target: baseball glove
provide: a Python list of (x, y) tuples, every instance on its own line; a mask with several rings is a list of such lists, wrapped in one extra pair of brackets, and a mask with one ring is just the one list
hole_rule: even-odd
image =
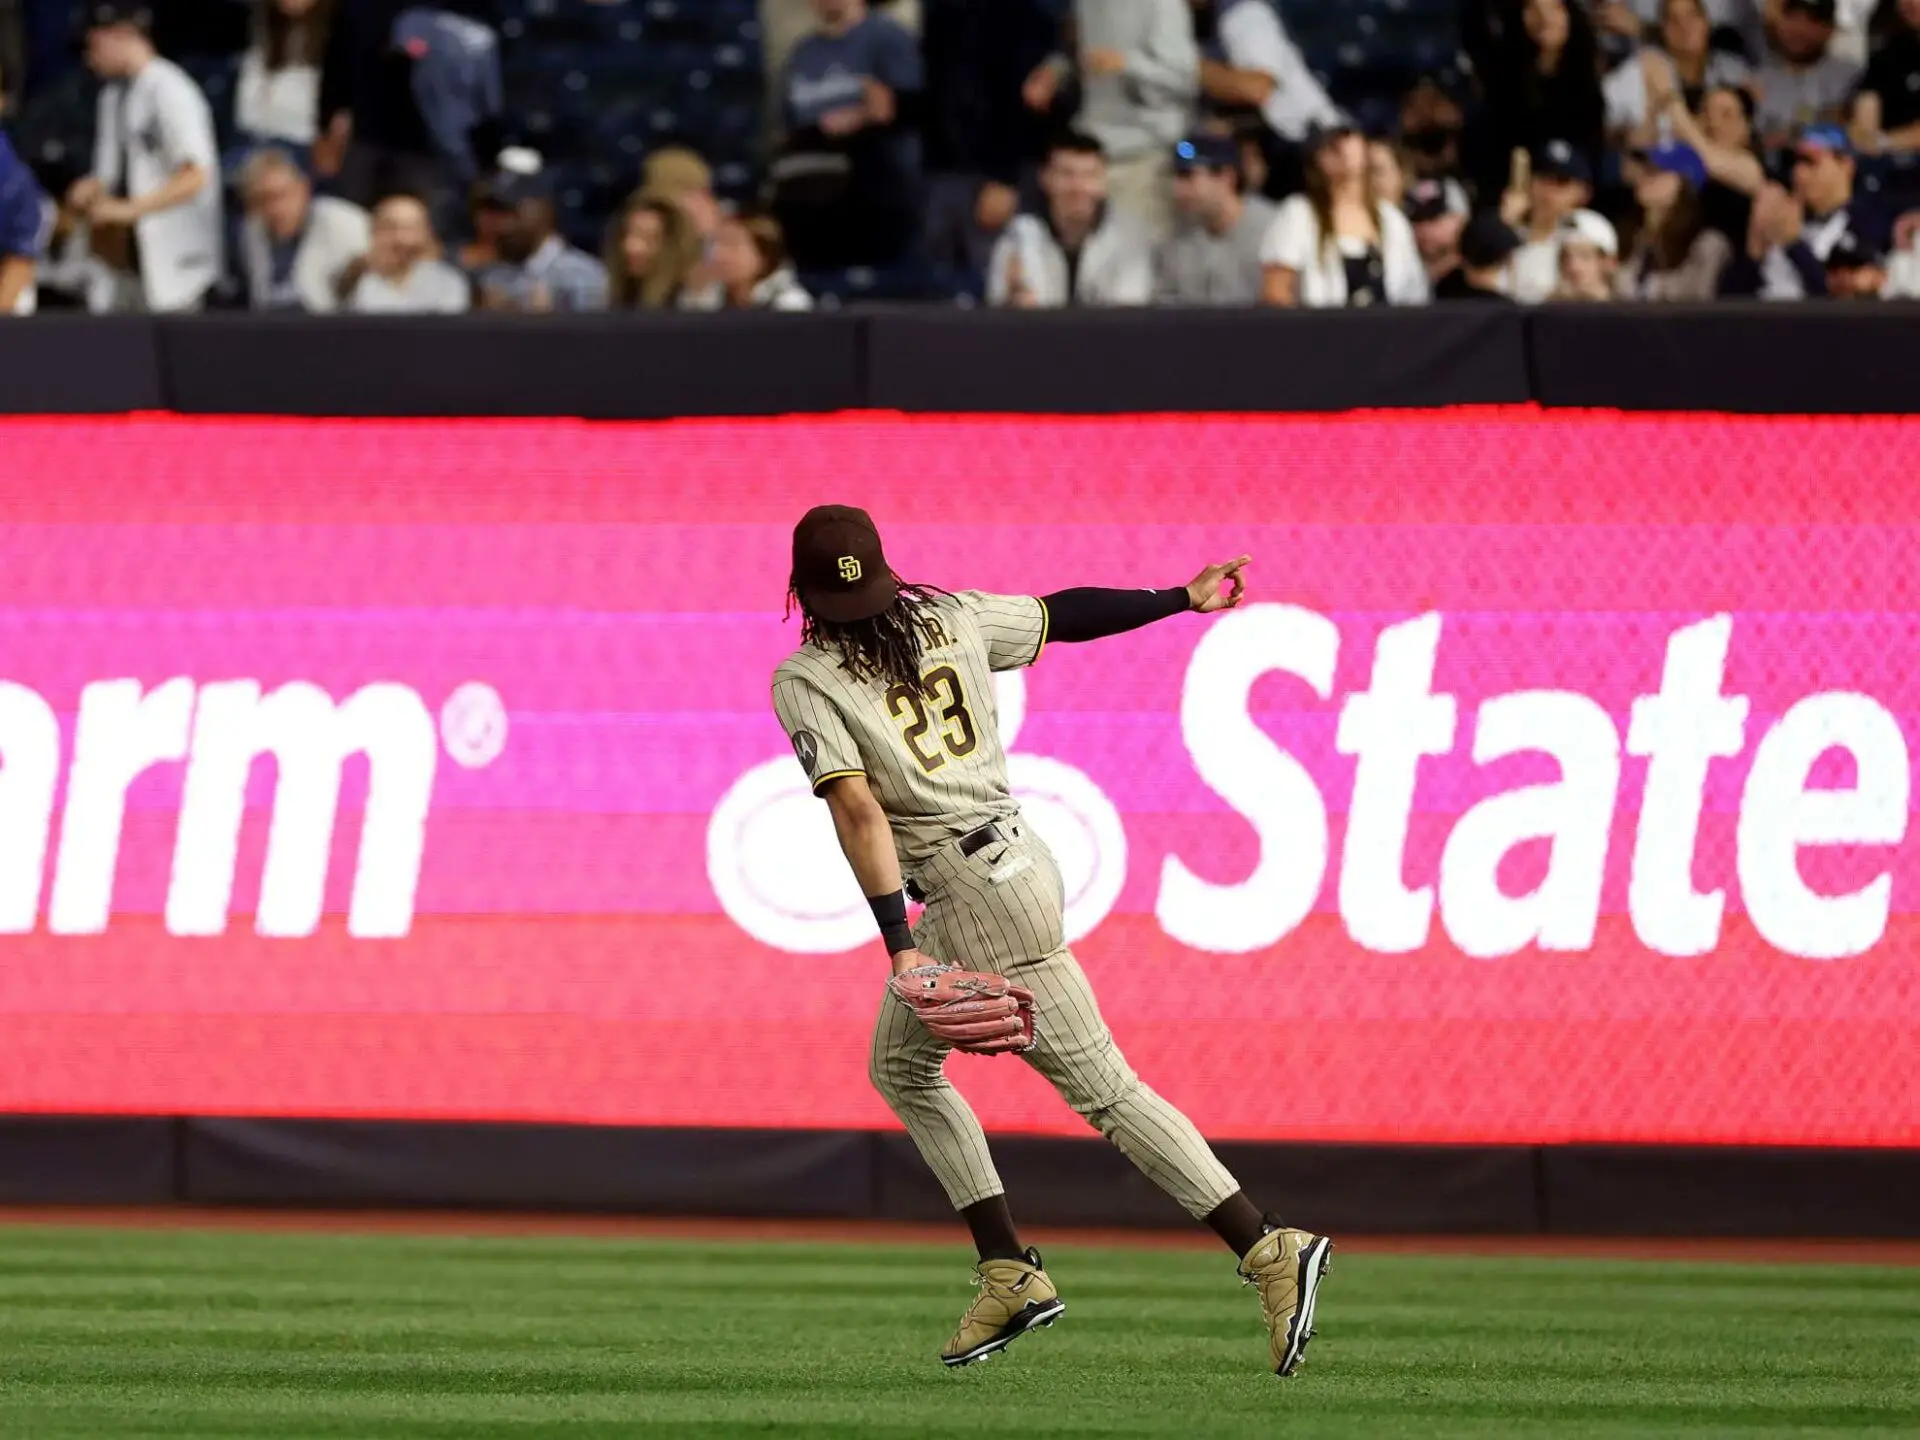
[(929, 1032), (959, 1050), (983, 1054), (1018, 1053), (1031, 1049), (1034, 1043), (1033, 993), (998, 975), (965, 970), (953, 965), (929, 964), (898, 974), (889, 981), (890, 991), (912, 1009)]

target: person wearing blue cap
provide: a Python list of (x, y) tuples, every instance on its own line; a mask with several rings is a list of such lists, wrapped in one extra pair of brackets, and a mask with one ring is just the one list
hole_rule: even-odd
[(1174, 148), (1174, 198), (1181, 220), (1173, 235), (1157, 249), (1155, 264), (1155, 299), (1161, 304), (1206, 306), (1258, 304), (1265, 284), (1260, 247), (1277, 211), (1264, 197), (1244, 194), (1237, 144), (1231, 137), (1203, 134), (1180, 141)]
[(1727, 238), (1706, 227), (1700, 192), (1708, 177), (1703, 159), (1691, 146), (1669, 142), (1634, 156), (1634, 193), (1641, 213), (1638, 238), (1631, 254), (1618, 273), (1617, 285), (1622, 298), (1655, 301), (1704, 301), (1714, 299), (1733, 250)]
[(1872, 251), (1884, 252), (1890, 239), (1886, 220), (1871, 196), (1855, 194), (1855, 159), (1846, 133), (1834, 124), (1806, 127), (1793, 150), (1792, 192), (1770, 183), (1756, 195), (1745, 253), (1728, 273), (1726, 293), (1775, 300), (1793, 300), (1829, 294), (1825, 262), (1836, 246), (1849, 237)]

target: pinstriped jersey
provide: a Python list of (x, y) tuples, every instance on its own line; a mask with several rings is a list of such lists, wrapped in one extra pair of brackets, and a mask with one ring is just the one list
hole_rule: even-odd
[(791, 654), (776, 670), (771, 690), (775, 711), (816, 794), (833, 779), (861, 773), (889, 819), (900, 863), (909, 870), (951, 839), (990, 821), (1016, 816), (990, 675), (1034, 663), (1045, 643), (1048, 615), (1040, 599), (973, 592), (938, 597), (933, 603), (941, 634), (923, 650), (920, 687), (858, 677), (844, 667), (836, 651), (808, 644)]

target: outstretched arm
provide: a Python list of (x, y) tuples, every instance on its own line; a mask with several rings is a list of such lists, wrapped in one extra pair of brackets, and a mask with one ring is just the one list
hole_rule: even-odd
[(1041, 597), (1047, 612), (1047, 639), (1059, 643), (1078, 643), (1123, 633), (1183, 612), (1211, 613), (1238, 606), (1244, 593), (1244, 569), (1251, 561), (1245, 554), (1233, 560), (1206, 567), (1188, 586), (1154, 590), (1075, 588)]

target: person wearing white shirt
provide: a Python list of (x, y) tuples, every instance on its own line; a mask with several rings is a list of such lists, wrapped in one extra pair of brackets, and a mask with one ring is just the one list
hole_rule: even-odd
[(90, 8), (86, 63), (104, 83), (99, 97), (93, 172), (70, 189), (68, 203), (88, 217), (96, 244), (106, 235), (132, 233), (111, 305), (160, 312), (197, 310), (222, 272), (224, 247), (219, 163), (211, 112), (203, 94), (186, 72), (157, 54), (149, 37), (151, 18), (145, 5), (111, 0)]
[(470, 284), (459, 270), (434, 257), (435, 240), (426, 206), (416, 197), (400, 195), (381, 200), (373, 214), (371, 243), (365, 258), (349, 270), (344, 284), (343, 309), (366, 314), (459, 314), (471, 308)]
[(1306, 165), (1307, 191), (1283, 202), (1261, 248), (1265, 271), (1264, 302), (1276, 306), (1330, 307), (1425, 304), (1430, 298), (1428, 278), (1407, 217), (1375, 195), (1369, 175), (1365, 140), (1356, 131), (1344, 127), (1323, 133), (1310, 142)]
[(1017, 215), (995, 245), (989, 267), (987, 297), (991, 305), (1019, 308), (1146, 305), (1154, 298), (1153, 245), (1142, 224), (1107, 204), (1107, 167), (1101, 145), (1090, 136), (1074, 133), (1054, 140), (1039, 180), (1046, 200), (1045, 215)]
[(259, 150), (246, 164), (242, 182), (248, 214), (240, 239), (241, 263), (251, 309), (330, 313), (338, 308), (339, 277), (368, 251), (371, 231), (368, 214), (350, 202), (333, 197), (316, 197), (294, 158), (282, 149)]
[(1566, 141), (1554, 140), (1543, 146), (1532, 157), (1524, 215), (1515, 207), (1507, 217), (1522, 230), (1523, 242), (1512, 256), (1508, 271), (1511, 297), (1523, 304), (1538, 304), (1550, 298), (1559, 284), (1559, 252), (1563, 222), (1592, 200), (1592, 173), (1584, 156)]
[(320, 69), (334, 0), (254, 0), (253, 39), (241, 62), (235, 96), (235, 128), (252, 142), (286, 144), (304, 151), (317, 139)]

